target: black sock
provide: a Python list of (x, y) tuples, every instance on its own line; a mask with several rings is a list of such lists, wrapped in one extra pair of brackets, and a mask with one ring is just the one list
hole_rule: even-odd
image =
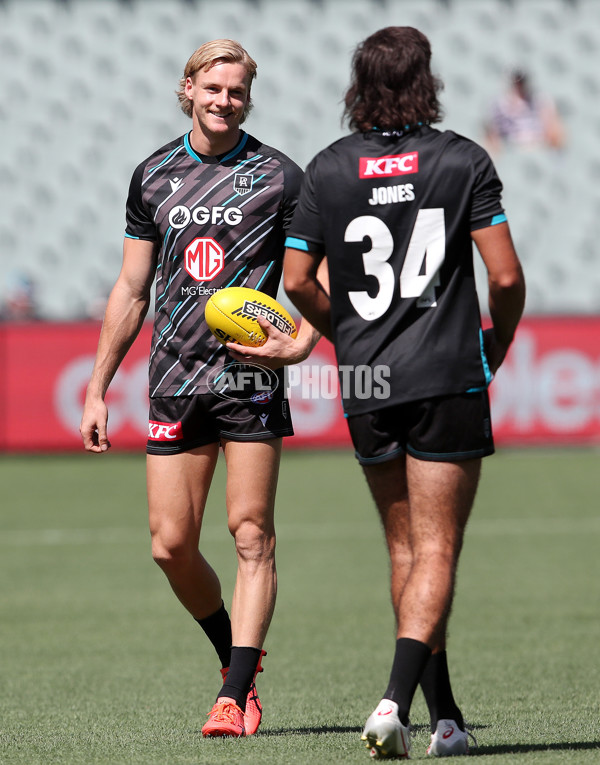
[(439, 719), (450, 719), (455, 721), (460, 729), (464, 731), (464, 722), (462, 714), (455, 702), (451, 687), (448, 668), (446, 651), (442, 651), (431, 656), (420, 679), (420, 683), (429, 710), (431, 721), (431, 732), (434, 733)]
[(205, 618), (196, 620), (202, 628), (213, 645), (224, 668), (229, 666), (231, 657), (232, 634), (230, 618), (222, 601), (221, 607), (213, 614)]
[(226, 679), (217, 697), (228, 697), (233, 698), (238, 706), (245, 712), (246, 701), (261, 655), (261, 649), (250, 647), (237, 647), (233, 646), (231, 650), (231, 659), (230, 668)]
[(397, 638), (395, 654), (389, 683), (383, 698), (389, 699), (397, 703), (399, 708), (398, 712), (400, 720), (404, 725), (408, 725), (408, 718), (412, 700), (422, 672), (426, 665), (431, 654), (431, 649), (425, 644), (419, 641), (408, 638)]

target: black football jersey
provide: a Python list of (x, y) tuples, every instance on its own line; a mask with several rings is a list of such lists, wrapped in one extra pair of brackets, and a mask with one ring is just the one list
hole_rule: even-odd
[(355, 414), (414, 400), (484, 388), (491, 378), (483, 350), (480, 313), (475, 287), (471, 231), (507, 220), (501, 204), (501, 184), (489, 156), (479, 145), (455, 133), (424, 126), (406, 134), (378, 132), (356, 133), (342, 138), (318, 154), (309, 164), (286, 244), (292, 248), (326, 254), (329, 264), (333, 330), (345, 412)]
[(208, 391), (207, 382), (229, 360), (227, 349), (213, 337), (204, 319), (205, 302), (217, 291), (230, 286), (243, 286), (260, 290), (275, 297), (280, 283), (285, 237), (296, 203), (302, 176), (302, 170), (285, 155), (242, 132), (241, 140), (232, 151), (221, 157), (198, 155), (192, 148), (187, 134), (162, 147), (138, 166), (133, 175), (128, 196), (126, 236), (160, 242), (156, 279), (155, 316), (150, 359), (150, 397), (191, 395)]

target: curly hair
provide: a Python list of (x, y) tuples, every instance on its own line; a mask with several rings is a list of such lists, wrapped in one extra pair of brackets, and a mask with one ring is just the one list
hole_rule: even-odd
[[(217, 64), (226, 63), (238, 63), (243, 65), (247, 71), (249, 92), (252, 83), (256, 76), (257, 65), (247, 52), (238, 42), (227, 39), (219, 39), (205, 43), (192, 54), (185, 67), (183, 75), (179, 83), (179, 88), (176, 92), (182, 110), (187, 117), (192, 117), (192, 104), (186, 95), (185, 88), (187, 78), (193, 78), (198, 71), (207, 71)], [(249, 97), (241, 122), (245, 120), (252, 107), (252, 102)]]
[(356, 49), (352, 61), (352, 79), (344, 100), (345, 105), (344, 116), (348, 121), (350, 128), (358, 132), (366, 132), (375, 128), (383, 130), (399, 130), (422, 123), (428, 124), (441, 121), (443, 115), (437, 94), (443, 87), (441, 80), (433, 75), (430, 68), (431, 48), (428, 38), (413, 27), (386, 27), (366, 38)]

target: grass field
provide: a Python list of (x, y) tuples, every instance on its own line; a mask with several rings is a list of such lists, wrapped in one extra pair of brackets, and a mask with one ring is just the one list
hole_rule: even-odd
[[(180, 606), (150, 555), (145, 513), (144, 457), (136, 455), (1, 458), (0, 567), (0, 762), (25, 764), (290, 765), (309, 763), (366, 763), (369, 757), (359, 741), (360, 729), (386, 686), (394, 644), (392, 615), (387, 592), (387, 563), (381, 533), (362, 477), (350, 453), (286, 453), (282, 467), (278, 506), (279, 601), (267, 643), (268, 656), (258, 685), (266, 712), (260, 733), (246, 740), (203, 740), (199, 732), (219, 685), (218, 660), (198, 627)], [(458, 590), (451, 625), (450, 661), (456, 696), (480, 743), (470, 760), (485, 763), (600, 763), (600, 561), (600, 454), (594, 450), (567, 451), (504, 451), (485, 461), (484, 472), (459, 571)], [(214, 484), (205, 522), (204, 550), (222, 576), (226, 601), (230, 599), (234, 570), (233, 547), (224, 526), (222, 463)], [(426, 709), (419, 690), (413, 708), (413, 759), (424, 760), (428, 737)]]

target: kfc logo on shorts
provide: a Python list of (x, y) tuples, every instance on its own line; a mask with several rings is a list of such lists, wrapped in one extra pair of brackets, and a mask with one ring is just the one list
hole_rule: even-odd
[(183, 437), (181, 422), (173, 423), (166, 423), (153, 421), (149, 421), (148, 428), (148, 440), (163, 441), (181, 440)]
[(399, 155), (392, 155), (376, 158), (371, 158), (361, 157), (359, 160), (359, 178), (364, 179), (373, 179), (395, 177), (418, 172), (418, 151)]

